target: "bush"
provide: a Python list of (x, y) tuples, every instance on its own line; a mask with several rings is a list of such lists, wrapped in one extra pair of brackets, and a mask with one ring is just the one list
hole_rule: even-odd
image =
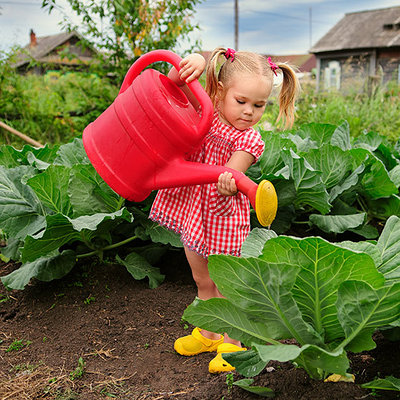
[[(95, 119), (110, 105), (118, 93), (118, 88), (113, 85), (105, 79), (93, 74), (77, 72), (57, 73), (52, 72), (43, 76), (33, 75), (18, 75), (12, 67), (9, 59), (0, 60), (0, 120), (43, 144), (49, 144), (66, 143), (75, 137), (79, 137), (86, 125)], [(5, 143), (21, 148), (25, 143), (20, 139), (4, 130), (1, 130)]]

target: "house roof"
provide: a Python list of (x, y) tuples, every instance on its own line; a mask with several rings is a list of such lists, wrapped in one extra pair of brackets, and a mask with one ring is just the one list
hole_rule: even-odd
[(279, 55), (271, 56), (271, 60), (276, 63), (286, 63), (297, 68), (299, 72), (311, 72), (316, 66), (316, 58), (314, 54), (302, 54), (298, 55)]
[[(297, 68), (301, 72), (311, 72), (316, 66), (316, 58), (314, 54), (301, 54), (299, 55), (274, 55), (276, 56), (271, 55), (271, 60), (276, 63), (287, 63)], [(205, 58), (207, 62), (212, 53), (211, 51), (205, 51), (201, 53)]]
[(343, 18), (324, 36), (310, 49), (310, 53), (317, 53), (342, 50), (381, 48), (387, 48), (400, 46), (400, 6), (395, 7), (364, 11), (345, 14)]
[[(55, 49), (74, 37), (81, 39), (80, 35), (75, 30), (70, 32), (64, 32), (57, 34), (48, 36), (38, 37), (36, 39), (36, 45), (32, 46), (31, 44), (26, 45), (18, 56), (18, 58), (14, 65), (15, 67), (19, 67), (30, 62), (32, 58), (39, 62), (54, 63), (61, 63), (60, 57), (50, 53)], [(62, 61), (63, 64), (76, 64), (76, 60), (70, 60), (63, 58)], [(85, 57), (80, 55), (79, 58), (81, 62), (88, 62), (91, 57)]]

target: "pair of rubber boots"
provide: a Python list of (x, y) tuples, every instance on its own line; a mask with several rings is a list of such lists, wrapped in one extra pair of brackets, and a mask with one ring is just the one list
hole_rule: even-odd
[(241, 351), (247, 350), (245, 349), (230, 343), (223, 343), (223, 336), (217, 340), (213, 340), (206, 338), (200, 333), (200, 329), (196, 327), (192, 332), (191, 335), (185, 336), (180, 338), (175, 341), (174, 346), (175, 351), (180, 354), (186, 356), (191, 356), (206, 352), (212, 352), (217, 351), (217, 356), (212, 359), (209, 364), (209, 372), (215, 374), (215, 373), (228, 372), (236, 369), (221, 357), (223, 353), (227, 353)]

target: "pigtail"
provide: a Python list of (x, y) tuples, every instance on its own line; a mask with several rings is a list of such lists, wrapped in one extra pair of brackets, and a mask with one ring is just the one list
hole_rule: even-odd
[(279, 113), (277, 121), (283, 119), (285, 128), (291, 128), (294, 122), (295, 110), (295, 101), (298, 93), (300, 89), (300, 84), (294, 70), (288, 65), (284, 63), (279, 63), (278, 66), (281, 71), (283, 75), (283, 81), (281, 90), (279, 96)]
[(211, 56), (207, 64), (206, 73), (206, 84), (205, 89), (207, 93), (212, 101), (215, 108), (216, 102), (216, 97), (218, 89), (218, 74), (217, 70), (218, 64), (218, 60), (220, 56), (226, 54), (226, 49), (221, 47), (216, 49), (212, 52)]

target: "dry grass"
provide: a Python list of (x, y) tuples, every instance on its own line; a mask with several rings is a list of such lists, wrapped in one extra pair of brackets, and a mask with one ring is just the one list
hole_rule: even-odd
[(73, 384), (70, 380), (67, 374), (62, 371), (57, 372), (44, 365), (34, 366), (21, 366), (18, 371), (11, 374), (0, 374), (0, 400), (29, 400), (46, 398), (73, 399)]

